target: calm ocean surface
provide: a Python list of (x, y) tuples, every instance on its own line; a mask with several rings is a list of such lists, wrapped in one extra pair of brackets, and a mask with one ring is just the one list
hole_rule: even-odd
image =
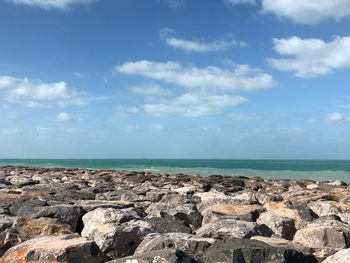
[(77, 168), (100, 169), (110, 169), (136, 171), (146, 171), (160, 173), (173, 173), (198, 174), (206, 176), (216, 174), (234, 176), (259, 176), (268, 179), (284, 178), (293, 179), (312, 179), (318, 181), (322, 180), (339, 179), (350, 182), (350, 161), (338, 160), (166, 160), (144, 159), (112, 160), (91, 160), (81, 159), (77, 160), (73, 159), (66, 160), (62, 159), (38, 160), (30, 159), (23, 159), (19, 160), (11, 159), (0, 160), (0, 166), (12, 165), (17, 166), (21, 166), (44, 167), (49, 168), (54, 167)]

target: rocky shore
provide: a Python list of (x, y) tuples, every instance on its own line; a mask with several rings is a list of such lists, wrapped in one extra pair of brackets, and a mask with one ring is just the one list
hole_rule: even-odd
[(214, 175), (209, 177), (160, 174), (104, 170), (97, 171), (78, 169), (48, 169), (17, 167), (0, 167), (0, 263), (44, 262), (125, 263), (212, 263), (217, 262), (252, 263), (278, 263), (286, 262), (311, 263), (315, 262), (336, 263), (350, 263), (350, 186), (341, 181), (330, 181), (318, 182), (307, 180), (265, 180), (261, 178), (229, 177)]

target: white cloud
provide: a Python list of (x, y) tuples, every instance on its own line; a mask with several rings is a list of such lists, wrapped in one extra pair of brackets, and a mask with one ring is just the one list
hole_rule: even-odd
[(45, 9), (57, 9), (66, 10), (76, 5), (87, 5), (97, 0), (7, 0), (5, 1), (11, 2), (15, 4), (21, 5), (25, 5), (33, 7), (39, 7)]
[(204, 68), (200, 68), (193, 66), (184, 66), (176, 62), (155, 62), (143, 60), (141, 61), (131, 62), (127, 62), (119, 66), (115, 66), (114, 71), (126, 74), (135, 75), (140, 75), (147, 78), (163, 81), (163, 82), (176, 84), (183, 87), (190, 88), (213, 89), (217, 89), (229, 91), (236, 91), (240, 90), (244, 91), (264, 89), (268, 89), (274, 87), (276, 83), (273, 76), (251, 68), (247, 65), (237, 65), (233, 68), (225, 69), (213, 66), (209, 66)]
[(59, 113), (57, 116), (57, 121), (62, 122), (67, 122), (71, 120), (72, 119), (70, 114), (69, 114), (65, 112), (61, 112), (63, 113)]
[(188, 52), (200, 52), (204, 53), (209, 52), (226, 50), (234, 46), (238, 46), (242, 47), (247, 45), (245, 43), (241, 41), (220, 39), (213, 42), (208, 42), (193, 40), (188, 40), (179, 38), (171, 37), (165, 40), (167, 45)]
[(148, 84), (146, 85), (137, 86), (129, 87), (128, 89), (131, 93), (136, 94), (148, 96), (168, 96), (172, 94), (171, 90), (164, 88), (163, 88), (157, 84)]
[(219, 95), (213, 95), (205, 93), (186, 93), (179, 96), (169, 99), (163, 99), (153, 103), (145, 103), (139, 108), (131, 107), (133, 108), (125, 108), (120, 106), (117, 108), (119, 112), (125, 113), (125, 112), (129, 113), (140, 114), (140, 113), (157, 117), (172, 116), (194, 117), (198, 117), (214, 115), (221, 113), (222, 110), (226, 108), (236, 107), (240, 105), (248, 102), (248, 100), (244, 98), (239, 96)]
[[(262, 0), (262, 10), (265, 12), (271, 12), (280, 17), (284, 17), (288, 18), (297, 23), (308, 24), (315, 24), (325, 20), (332, 19), (337, 21), (345, 17), (350, 15), (350, 0)], [(236, 0), (231, 0), (234, 2)]]
[(337, 112), (332, 112), (334, 113), (330, 113), (325, 116), (325, 121), (328, 123), (338, 123), (349, 122), (350, 120), (350, 118), (346, 117), (344, 117), (341, 113)]
[(268, 59), (269, 64), (278, 70), (294, 72), (296, 76), (305, 78), (328, 74), (337, 69), (350, 68), (350, 36), (342, 37), (337, 36), (331, 42), (326, 42), (320, 39), (311, 38), (307, 39), (304, 39), (294, 36), (286, 39), (274, 39), (274, 50), (279, 54), (286, 57), (280, 58), (272, 58)]
[(256, 0), (223, 0), (224, 2), (225, 3), (231, 5), (247, 4), (255, 5), (257, 4)]
[(0, 93), (6, 101), (20, 103), (28, 107), (36, 108), (41, 107), (49, 107), (56, 105), (63, 107), (70, 105), (79, 106), (84, 106), (86, 103), (83, 92), (76, 91), (75, 89), (69, 87), (65, 82), (45, 83), (40, 80), (34, 80), (26, 78), (18, 78), (7, 76), (0, 76)]

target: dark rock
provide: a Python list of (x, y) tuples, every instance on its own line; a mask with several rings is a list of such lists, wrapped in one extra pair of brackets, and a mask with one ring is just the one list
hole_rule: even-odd
[(203, 263), (222, 262), (245, 263), (295, 263), (293, 262), (302, 263), (316, 263), (318, 262), (313, 255), (304, 255), (303, 253), (287, 248), (270, 246), (262, 242), (245, 239), (227, 239), (229, 240), (218, 241), (205, 251), (202, 261)]
[(141, 254), (134, 255), (129, 257), (119, 259), (107, 262), (108, 263), (129, 263), (133, 262), (142, 263), (196, 263), (196, 261), (184, 252), (180, 250), (160, 250), (158, 251), (151, 251)]

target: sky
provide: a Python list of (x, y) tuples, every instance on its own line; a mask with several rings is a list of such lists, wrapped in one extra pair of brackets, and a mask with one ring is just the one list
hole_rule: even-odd
[(224, 159), (350, 159), (350, 0), (0, 0), (0, 158), (215, 158)]

